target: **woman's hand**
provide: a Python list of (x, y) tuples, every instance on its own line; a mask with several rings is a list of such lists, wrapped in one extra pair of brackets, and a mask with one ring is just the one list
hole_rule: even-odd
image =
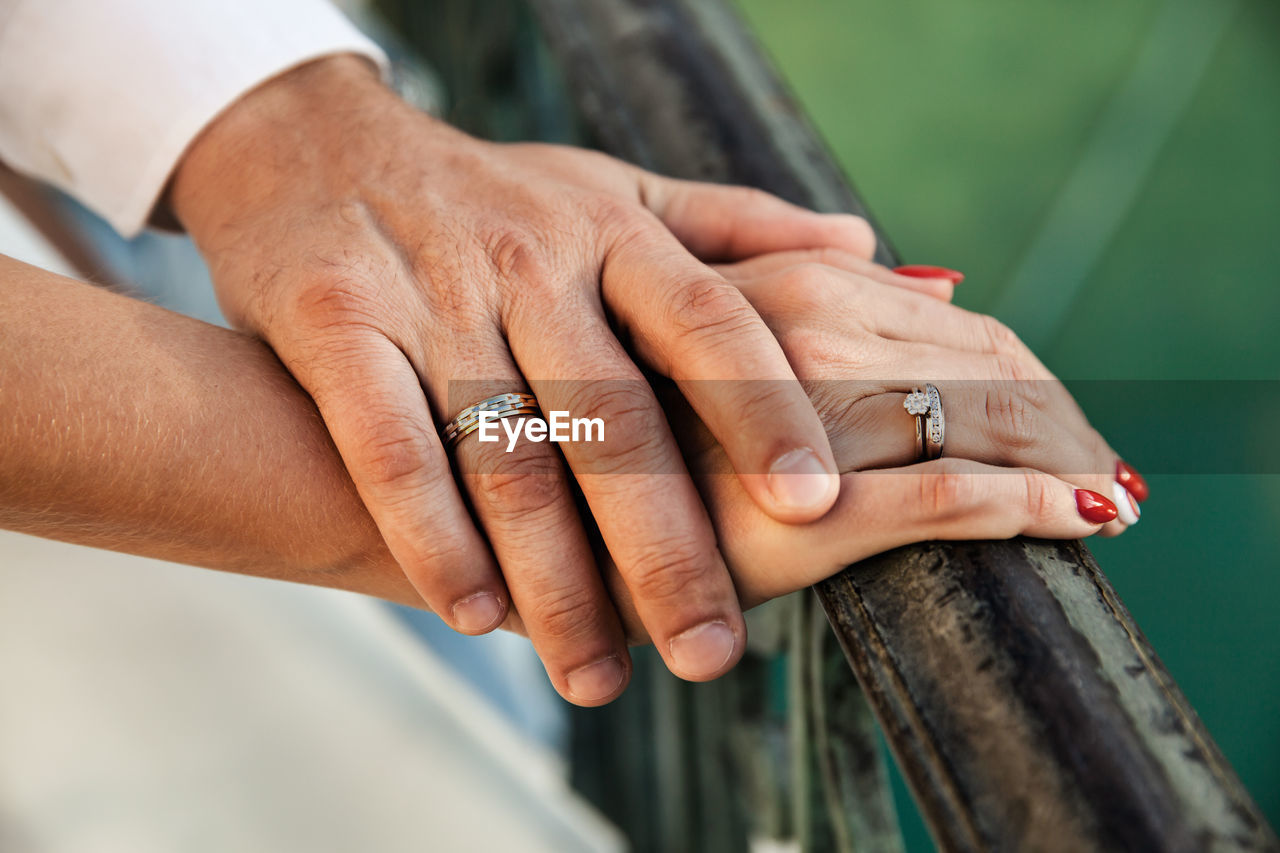
[[(509, 455), (469, 440), (459, 446), (456, 460), (479, 530), (460, 493), (436, 430), (465, 407), (491, 395), (533, 389), (543, 408), (606, 421), (611, 436), (607, 458), (592, 443), (561, 446), (643, 619), (672, 672), (694, 681), (716, 677), (741, 655), (745, 628), (711, 525), (658, 402), (614, 330), (646, 365), (675, 380), (740, 475), (743, 491), (769, 518), (798, 523), (821, 517), (837, 498), (838, 474), (823, 427), (775, 339), (740, 291), (698, 259), (729, 260), (787, 248), (830, 246), (868, 255), (874, 239), (862, 219), (809, 213), (759, 192), (661, 179), (599, 154), (549, 146), (500, 146), (473, 139), (405, 105), (358, 59), (341, 57), (314, 63), (270, 82), (235, 105), (197, 140), (174, 176), (170, 204), (208, 261), (223, 308), (234, 324), (263, 338), (315, 401), (351, 476), (396, 559), (423, 598), (450, 626), (470, 634), (491, 630), (516, 606), (559, 691), (583, 704), (606, 700), (626, 676), (623, 664), (605, 679), (577, 672), (593, 660), (626, 660), (624, 634), (593, 560), (559, 452), (548, 444), (527, 444)], [(707, 379), (773, 379), (762, 399), (743, 399), (747, 383), (706, 383)], [(709, 623), (729, 627), (716, 644), (696, 628)]]
[[(836, 506), (820, 520), (802, 525), (779, 523), (758, 510), (738, 484), (722, 448), (677, 397), (667, 403), (745, 609), (816, 582), (868, 556), (911, 542), (939, 539), (994, 539), (1024, 534), (1044, 538), (1079, 538), (1098, 532), (1116, 535), (1138, 519), (1138, 500), (1146, 498), (1146, 486), (1090, 425), (1070, 395), (1013, 333), (992, 318), (966, 311), (913, 289), (911, 282), (857, 256), (828, 251), (778, 254), (720, 268), (740, 288), (774, 331), (823, 418), (843, 477)], [(946, 421), (944, 458), (919, 463), (914, 420), (903, 407), (908, 390), (929, 381), (940, 389)], [(631, 631), (638, 628), (616, 574), (609, 573), (610, 586)]]
[[(0, 337), (10, 343), (0, 357), (0, 526), (47, 537), (210, 567), (357, 591), (418, 607), (424, 604), (391, 556), (356, 492), (310, 399), (259, 341), (0, 257)], [(826, 260), (866, 272), (864, 278), (813, 265), (792, 269), (794, 255), (731, 270), (769, 317), (803, 371), (815, 376), (871, 376), (865, 380), (814, 380), (841, 465), (908, 464), (905, 468), (845, 473), (839, 501), (828, 519), (802, 527), (779, 524), (757, 510), (730, 470), (724, 453), (689, 411), (671, 411), (680, 429), (694, 429), (688, 449), (744, 606), (803, 587), (875, 552), (920, 539), (1007, 537), (1023, 531), (1045, 536), (1084, 536), (1100, 527), (1078, 517), (1072, 495), (1075, 484), (1105, 490), (1106, 474), (1065, 477), (950, 458), (914, 466), (913, 432), (898, 389), (881, 394), (877, 368), (899, 370), (890, 353), (917, 355), (921, 345), (884, 338), (871, 323), (896, 306), (959, 322), (988, 322), (935, 301), (910, 299), (869, 279), (941, 293), (928, 282), (913, 284), (856, 258), (826, 252)], [(991, 441), (969, 448), (970, 435), (983, 442), (985, 409), (961, 406), (957, 383), (939, 380), (950, 423), (946, 446), (1016, 465), (1031, 462), (1051, 472), (1083, 465), (1099, 470), (1115, 459), (1062, 398), (1043, 395), (1028, 422), (1065, 420), (1071, 431), (1055, 448), (1031, 439), (1001, 451), (1001, 417), (987, 418)], [(631, 639), (645, 638), (645, 630), (615, 569), (606, 575)], [(934, 348), (955, 358), (978, 358), (984, 345), (971, 349)], [(504, 627), (523, 631), (518, 614), (511, 610)], [(1008, 361), (1031, 370), (1025, 354)], [(912, 374), (931, 380), (943, 375), (931, 370)]]

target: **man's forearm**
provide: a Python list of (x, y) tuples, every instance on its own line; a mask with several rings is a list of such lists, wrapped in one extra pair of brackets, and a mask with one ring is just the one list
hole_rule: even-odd
[(348, 477), (313, 405), (263, 343), (4, 258), (0, 260), (0, 526), (51, 538), (221, 569), (355, 590), (415, 605), (421, 601), (391, 558)]

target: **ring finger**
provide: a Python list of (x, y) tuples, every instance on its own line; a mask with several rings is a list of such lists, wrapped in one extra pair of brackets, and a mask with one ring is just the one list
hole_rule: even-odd
[(1095, 458), (1111, 458), (1109, 473), (1101, 474), (1090, 488), (1120, 502), (1121, 518), (1103, 527), (1102, 535), (1109, 536), (1121, 532), (1126, 524), (1135, 523), (1140, 516), (1138, 501), (1145, 493), (1137, 494), (1122, 483), (1121, 475), (1129, 469), (1101, 434), (1091, 425), (1075, 400), (1062, 383), (1047, 373), (1034, 357), (1029, 361), (1015, 354), (966, 351), (958, 351), (929, 344), (899, 342), (896, 357), (916, 366), (915, 375), (944, 377), (948, 380), (970, 380), (1002, 386), (1011, 391), (1021, 390), (1034, 399), (1046, 398), (1044, 410), (1051, 413), (1054, 419), (1080, 443), (1094, 452)]
[[(609, 702), (623, 690), (631, 668), (622, 628), (599, 573), (580, 520), (559, 451), (550, 442), (529, 440), (531, 433), (524, 430), (529, 415), (493, 419), (485, 429), (462, 437), (452, 447), (458, 473), (505, 576), (513, 604), (556, 689), (568, 700), (584, 706)], [(461, 409), (500, 394), (527, 393), (525, 381), (496, 341), (489, 358), (471, 359), (471, 373), (475, 364), (500, 365), (486, 370), (493, 378), (449, 382), (448, 400), (439, 409), (454, 417)]]
[[(809, 285), (842, 288), (863, 289), (859, 301), (875, 309), (856, 312), (823, 310), (823, 323), (835, 324), (834, 333), (844, 332), (853, 340), (870, 332), (882, 341), (883, 375), (896, 379), (973, 380), (1007, 386), (1005, 396), (1015, 398), (1019, 384), (1033, 391), (1033, 398), (1047, 397), (1056, 423), (1098, 459), (1110, 457), (1109, 473), (1094, 479), (1090, 488), (1118, 501), (1122, 520), (1104, 526), (1103, 535), (1114, 535), (1139, 518), (1137, 504), (1130, 496), (1145, 497), (1145, 486), (1090, 424), (1070, 394), (1008, 328), (992, 319), (898, 287), (888, 287), (845, 270), (810, 265)], [(738, 284), (772, 328), (785, 328), (795, 312), (808, 310), (788, 298), (787, 289), (777, 287), (776, 276), (766, 276)], [(804, 353), (787, 351), (792, 362), (804, 361)], [(1136, 493), (1121, 484), (1123, 479), (1136, 482)], [(892, 365), (910, 365), (909, 373)], [(865, 376), (865, 365), (854, 368)], [(1006, 409), (1003, 419), (1013, 419)]]
[[(1008, 468), (1027, 467), (1041, 470), (1124, 503), (1119, 520), (1109, 523), (1107, 532), (1118, 533), (1138, 519), (1137, 504), (1113, 487), (1117, 457), (1103, 441), (1082, 437), (1064, 421), (1057, 409), (1061, 404), (1043, 382), (953, 381), (939, 384), (946, 424), (944, 454)], [(871, 393), (839, 408), (843, 416), (829, 430), (840, 471), (901, 467), (921, 460), (914, 417), (905, 410), (906, 392)], [(850, 394), (848, 383), (831, 383), (828, 388), (818, 390), (819, 397), (833, 393)], [(839, 405), (837, 400), (819, 402), (820, 412)]]

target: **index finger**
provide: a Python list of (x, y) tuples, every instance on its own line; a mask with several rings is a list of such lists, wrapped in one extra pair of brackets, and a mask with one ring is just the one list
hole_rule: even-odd
[(677, 382), (683, 395), (723, 447), (752, 500), (774, 519), (787, 522), (809, 522), (822, 516), (835, 502), (839, 486), (836, 466), (823, 425), (776, 338), (739, 289), (691, 256), (669, 231), (656, 227), (637, 231), (615, 245), (604, 261), (601, 284), (605, 299), (643, 357), (654, 368)]
[(732, 282), (741, 283), (804, 266), (815, 265), (832, 268), (833, 272), (852, 274), (903, 289), (918, 292), (947, 303), (953, 298), (955, 284), (943, 278), (919, 278), (901, 274), (874, 261), (840, 249), (830, 248), (819, 248), (774, 252), (727, 264), (718, 264), (714, 268)]
[[(609, 552), (616, 561), (638, 616), (673, 673), (690, 680), (708, 680), (726, 671), (744, 651), (745, 629), (733, 584), (717, 548), (712, 526), (650, 385), (611, 334), (597, 304), (593, 310), (553, 310), (537, 305), (539, 334), (520, 334), (535, 327), (528, 313), (514, 326), (511, 346), (523, 372), (531, 377), (552, 376), (556, 379), (528, 379), (549, 418), (547, 441), (558, 441)], [(572, 416), (572, 427), (560, 419), (563, 432), (557, 439), (557, 418)]]

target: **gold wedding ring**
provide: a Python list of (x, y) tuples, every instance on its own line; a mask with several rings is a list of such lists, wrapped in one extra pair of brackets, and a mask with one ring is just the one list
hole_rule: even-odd
[(541, 411), (536, 398), (532, 394), (514, 392), (489, 397), (463, 409), (440, 430), (445, 449), (451, 451), (463, 438), (480, 428), (482, 413), (492, 413), (492, 420), (527, 415), (540, 415)]

